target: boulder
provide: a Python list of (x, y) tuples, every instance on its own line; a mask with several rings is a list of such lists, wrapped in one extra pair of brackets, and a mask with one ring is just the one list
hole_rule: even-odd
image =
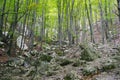
[(79, 46), (81, 50), (81, 59), (84, 60), (88, 61), (92, 61), (100, 57), (99, 53), (93, 48), (95, 47), (92, 47), (86, 44), (80, 44)]

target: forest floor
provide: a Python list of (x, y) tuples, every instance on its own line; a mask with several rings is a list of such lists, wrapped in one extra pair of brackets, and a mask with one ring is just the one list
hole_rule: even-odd
[(80, 44), (77, 46), (73, 45), (75, 46), (70, 47), (65, 45), (60, 48), (59, 47), (58, 45), (51, 45), (44, 43), (44, 50), (39, 52), (36, 50), (34, 50), (30, 52), (24, 52), (24, 54), (23, 56), (13, 57), (12, 58), (8, 57), (8, 59), (7, 59), (3, 57), (0, 60), (0, 80), (120, 80), (120, 45), (115, 46), (108, 44), (101, 44), (97, 45), (92, 43), (88, 43)]

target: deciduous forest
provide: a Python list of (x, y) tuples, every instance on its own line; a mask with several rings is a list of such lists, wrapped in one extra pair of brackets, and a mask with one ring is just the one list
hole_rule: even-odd
[(0, 0), (0, 80), (120, 80), (120, 22), (120, 0)]

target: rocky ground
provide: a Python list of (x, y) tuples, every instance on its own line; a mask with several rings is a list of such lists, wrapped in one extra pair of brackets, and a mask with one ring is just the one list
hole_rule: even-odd
[(34, 50), (30, 52), (24, 52), (24, 55), (16, 57), (10, 58), (9, 58), (5, 61), (1, 61), (0, 64), (0, 80), (120, 80), (120, 45), (115, 46), (108, 44), (103, 45), (101, 44), (97, 44), (88, 43), (80, 44), (77, 46), (75, 46), (69, 47), (65, 45), (60, 48), (56, 45), (49, 45), (45, 43), (44, 45), (44, 49), (45, 50), (41, 51)]

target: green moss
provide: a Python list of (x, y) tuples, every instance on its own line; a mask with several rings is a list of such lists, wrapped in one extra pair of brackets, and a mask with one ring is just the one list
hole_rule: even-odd
[(52, 58), (52, 56), (43, 54), (41, 54), (40, 59), (40, 60), (50, 62)]

